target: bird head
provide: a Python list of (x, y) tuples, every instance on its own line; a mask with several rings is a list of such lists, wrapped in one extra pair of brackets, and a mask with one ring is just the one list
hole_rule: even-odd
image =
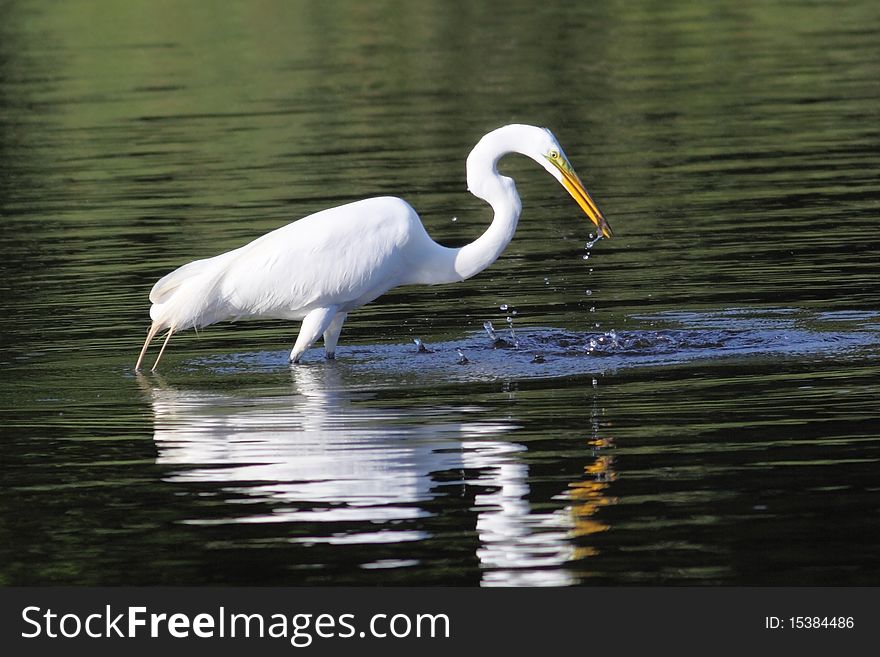
[(555, 137), (548, 129), (542, 129), (543, 135), (536, 142), (534, 151), (527, 154), (549, 172), (567, 190), (587, 216), (597, 227), (604, 238), (611, 238), (613, 234), (609, 225), (572, 166)]
[(468, 178), (468, 189), (478, 197), (487, 200), (486, 181), (491, 179), (489, 173), (497, 175), (496, 162), (507, 153), (520, 153), (535, 161), (551, 174), (570, 194), (589, 218), (597, 227), (604, 238), (612, 238), (612, 231), (602, 213), (585, 188), (554, 135), (548, 129), (522, 124), (510, 124), (496, 129), (483, 136), (469, 155), (467, 164)]

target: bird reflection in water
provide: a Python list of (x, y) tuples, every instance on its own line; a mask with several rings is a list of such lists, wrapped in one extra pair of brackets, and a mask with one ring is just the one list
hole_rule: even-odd
[[(588, 518), (605, 502), (604, 489), (589, 471), (589, 482), (572, 482), (567, 495), (572, 504), (549, 512), (535, 512), (529, 499), (529, 466), (522, 456), (527, 448), (509, 438), (520, 427), (509, 419), (470, 420), (485, 409), (473, 405), (423, 407), (415, 417), (406, 409), (379, 406), (370, 390), (347, 386), (339, 363), (291, 368), (292, 386), (222, 392), (188, 389), (167, 384), (158, 376), (138, 376), (153, 409), (157, 463), (167, 471), (166, 481), (185, 486), (217, 485), (229, 503), (219, 512), (213, 504), (209, 516), (188, 518), (191, 525), (246, 523), (298, 523), (289, 540), (309, 545), (326, 544), (402, 543), (430, 539), (433, 526), (425, 521), (439, 505), (427, 503), (469, 485), (476, 491), (473, 508), (479, 542), (477, 553), (484, 585), (567, 585), (575, 582), (565, 564), (579, 557), (571, 538), (583, 534)], [(610, 469), (610, 461), (597, 460), (590, 468)]]
[(584, 479), (569, 484), (569, 494), (572, 501), (571, 517), (573, 525), (571, 533), (577, 540), (578, 546), (575, 551), (575, 557), (579, 559), (596, 556), (597, 550), (586, 542), (590, 535), (610, 530), (610, 525), (598, 519), (597, 514), (605, 506), (616, 503), (617, 499), (609, 495), (608, 488), (616, 478), (614, 467), (614, 457), (609, 453), (613, 447), (613, 439), (604, 434), (600, 420), (601, 413), (598, 402), (598, 397), (594, 395), (591, 416), (591, 435), (587, 443), (595, 459), (584, 467)]

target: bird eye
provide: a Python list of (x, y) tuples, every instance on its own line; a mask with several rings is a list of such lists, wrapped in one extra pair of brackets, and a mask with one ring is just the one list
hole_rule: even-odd
[(556, 150), (550, 150), (548, 155), (550, 159), (556, 160), (559, 156), (559, 152)]

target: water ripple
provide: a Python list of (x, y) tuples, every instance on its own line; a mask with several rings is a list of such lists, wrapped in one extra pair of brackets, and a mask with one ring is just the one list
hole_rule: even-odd
[[(507, 379), (540, 379), (614, 371), (630, 368), (698, 363), (718, 359), (793, 358), (808, 356), (819, 358), (837, 358), (860, 354), (880, 343), (876, 322), (880, 313), (861, 311), (840, 311), (811, 315), (792, 308), (757, 310), (738, 308), (712, 312), (671, 312), (635, 316), (626, 324), (642, 326), (620, 330), (579, 332), (547, 327), (518, 327), (515, 344), (492, 332), (473, 332), (458, 340), (426, 343), (420, 339), (415, 343), (362, 345), (340, 348), (340, 367), (351, 368), (353, 375), (371, 373), (390, 374), (395, 381), (434, 377), (441, 371), (445, 380), (462, 381)], [(240, 352), (196, 358), (177, 366), (186, 369), (210, 369), (227, 374), (287, 367), (286, 352)], [(322, 349), (314, 348), (303, 359), (304, 365), (323, 361)]]

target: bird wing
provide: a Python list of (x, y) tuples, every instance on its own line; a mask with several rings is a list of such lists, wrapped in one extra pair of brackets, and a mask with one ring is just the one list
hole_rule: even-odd
[(153, 304), (161, 304), (169, 300), (174, 293), (185, 283), (220, 266), (223, 260), (229, 260), (235, 251), (210, 258), (198, 260), (185, 264), (166, 275), (156, 282), (150, 292), (149, 299)]
[(316, 213), (271, 232), (230, 254), (217, 287), (228, 305), (230, 316), (255, 316), (300, 318), (316, 307), (338, 306), (345, 311), (371, 300), (397, 284), (406, 261), (404, 252), (412, 231), (413, 218), (422, 227), (412, 208), (399, 198), (383, 197), (361, 201)]

